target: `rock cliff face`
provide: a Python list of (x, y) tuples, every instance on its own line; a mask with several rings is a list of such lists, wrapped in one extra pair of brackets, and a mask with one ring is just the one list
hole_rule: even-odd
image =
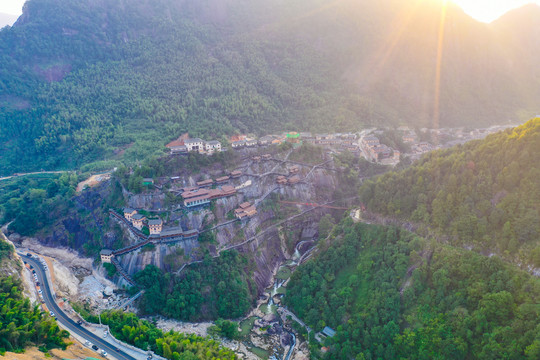
[[(298, 243), (302, 241), (301, 252), (307, 251), (313, 245), (316, 238), (319, 219), (331, 210), (318, 209), (291, 220), (289, 218), (309, 209), (309, 207), (281, 204), (280, 200), (302, 203), (322, 203), (331, 200), (334, 190), (339, 186), (338, 177), (332, 169), (332, 163), (325, 165), (325, 169), (300, 166), (300, 182), (293, 185), (278, 185), (276, 179), (279, 174), (288, 175), (288, 168), (293, 165), (272, 161), (253, 162), (247, 159), (240, 168), (243, 174), (240, 178), (232, 179), (228, 184), (239, 188), (236, 195), (214, 201), (212, 205), (195, 211), (187, 211), (177, 208), (169, 209), (166, 216), (165, 227), (181, 227), (185, 230), (203, 230), (213, 228), (214, 243), (205, 243), (198, 240), (191, 240), (170, 244), (148, 246), (118, 257), (120, 264), (131, 276), (151, 264), (169, 272), (177, 271), (183, 264), (202, 258), (202, 254), (208, 250), (211, 255), (216, 256), (224, 249), (233, 248), (252, 259), (255, 265), (253, 274), (259, 293), (272, 284), (273, 277), (279, 266), (292, 257)], [(106, 203), (113, 193), (124, 197), (126, 206), (149, 211), (165, 211), (165, 194), (158, 189), (142, 194), (131, 194), (115, 184), (114, 179), (93, 188), (85, 190), (73, 200), (74, 206), (66, 217), (58, 220), (51, 233), (36, 237), (41, 244), (53, 247), (68, 247), (85, 254), (93, 254), (102, 247), (117, 248), (140, 242), (125, 226), (109, 218)], [(227, 171), (215, 166), (196, 175), (190, 174), (183, 170), (178, 179), (172, 186), (177, 188), (193, 185), (202, 178), (222, 176)], [(245, 200), (257, 206), (258, 215), (248, 220), (231, 222), (234, 210)], [(117, 278), (116, 283), (121, 284), (123, 279)], [(250, 182), (249, 186), (239, 186)]]
[[(154, 247), (144, 248), (119, 257), (119, 261), (126, 271), (132, 275), (151, 264), (167, 271), (176, 271), (182, 264), (201, 258), (202, 247), (206, 247), (214, 257), (222, 250), (234, 246), (236, 250), (252, 259), (255, 266), (253, 274), (259, 293), (269, 286), (278, 267), (293, 256), (297, 243), (303, 241), (300, 251), (305, 251), (312, 246), (317, 235), (317, 226), (319, 219), (329, 210), (317, 209), (293, 220), (282, 222), (288, 218), (307, 209), (305, 208), (286, 205), (280, 209), (279, 199), (304, 203), (322, 203), (330, 200), (337, 185), (337, 177), (332, 170), (300, 166), (300, 182), (294, 185), (279, 186), (276, 182), (276, 177), (281, 174), (286, 175), (291, 164), (285, 164), (274, 161), (252, 162), (247, 160), (242, 168), (243, 175), (239, 178), (230, 180), (229, 184), (237, 187), (250, 181), (251, 185), (239, 189), (236, 196), (219, 199), (210, 207), (188, 212), (179, 210), (169, 212), (167, 225), (181, 226), (184, 230), (195, 229), (201, 231), (215, 226), (219, 226), (214, 232), (216, 244), (202, 244), (196, 240), (184, 241), (170, 245), (158, 245)], [(157, 211), (162, 208), (165, 197), (158, 189), (149, 193), (137, 195), (124, 192), (128, 205), (135, 208)], [(220, 225), (231, 220), (231, 214), (239, 204), (246, 201), (257, 204), (258, 215), (248, 220)], [(223, 175), (223, 169), (212, 169), (196, 176), (184, 173), (173, 185), (178, 188), (185, 186), (191, 186), (204, 177), (217, 177)], [(139, 239), (126, 237), (125, 242), (134, 243)], [(124, 234), (130, 233), (124, 228)]]
[[(37, 296), (33, 282), (29, 271), (26, 271), (20, 258), (16, 253), (11, 252), (2, 259), (0, 259), (0, 277), (7, 277), (12, 276), (21, 280), (23, 285), (23, 289), (21, 289), (26, 297), (30, 299), (33, 303), (37, 301)], [(6, 238), (3, 232), (7, 229), (5, 227), (0, 230), (0, 242), (5, 242), (14, 245), (8, 238)]]
[[(68, 214), (57, 221), (50, 232), (43, 234), (38, 233), (35, 237), (42, 245), (53, 247), (66, 247), (88, 255), (94, 254), (101, 247), (96, 245), (96, 243), (102, 243), (106, 246), (123, 240), (108, 227), (109, 218), (107, 213), (103, 211), (103, 204), (111, 193), (111, 181), (107, 181), (96, 187), (83, 191), (80, 195), (76, 195), (73, 199), (73, 207), (69, 209)], [(10, 239), (16, 242), (19, 242), (25, 240), (16, 234), (10, 234)]]
[[(184, 258), (190, 258), (195, 250), (199, 248), (199, 244), (197, 240), (187, 240), (181, 242), (169, 245), (165, 244), (156, 245), (152, 250), (140, 249), (119, 257), (118, 259), (123, 268), (131, 275), (143, 269), (148, 265), (154, 265), (167, 271), (175, 270), (168, 264), (167, 257)], [(183, 251), (179, 251), (180, 248)]]
[(155, 191), (154, 193), (144, 194), (135, 194), (137, 195), (130, 194), (128, 197), (128, 201), (127, 206), (136, 209), (144, 209), (154, 211), (159, 211), (164, 208), (164, 204), (165, 196), (160, 191)]

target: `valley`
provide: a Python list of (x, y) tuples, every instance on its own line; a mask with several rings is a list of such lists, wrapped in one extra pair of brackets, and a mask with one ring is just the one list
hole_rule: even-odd
[[(247, 149), (236, 151), (237, 161), (229, 171), (242, 172), (225, 183), (237, 189), (232, 197), (217, 198), (210, 204), (186, 209), (181, 200), (172, 200), (171, 194), (183, 194), (179, 189), (196, 185), (201, 176), (219, 177), (225, 169), (215, 166), (193, 173), (177, 168), (181, 172), (157, 179), (155, 183), (139, 194), (132, 193), (125, 188), (121, 190), (125, 197), (125, 204), (148, 216), (163, 218), (163, 229), (160, 236), (171, 234), (163, 243), (157, 235), (145, 235), (125, 218), (123, 210), (104, 209), (98, 208), (84, 216), (91, 221), (80, 219), (79, 223), (94, 226), (110, 236), (120, 236), (109, 241), (116, 244), (122, 238), (122, 248), (113, 251), (116, 270), (111, 279), (113, 284), (103, 278), (109, 270), (102, 267), (95, 269), (90, 258), (86, 260), (72, 258), (66, 250), (47, 248), (54, 240), (48, 235), (38, 241), (12, 234), (11, 238), (22, 251), (28, 248), (40, 253), (53, 255), (73, 273), (68, 275), (59, 263), (54, 265), (55, 272), (67, 277), (60, 285), (59, 295), (94, 311), (102, 311), (124, 307), (129, 296), (123, 289), (134, 285), (137, 273), (152, 265), (165, 272), (181, 278), (188, 269), (191, 274), (201, 270), (193, 267), (215, 259), (234, 250), (243, 258), (249, 259), (253, 279), (247, 283), (252, 303), (248, 301), (241, 310), (251, 320), (255, 313), (270, 324), (279, 324), (277, 317), (266, 310), (249, 314), (251, 306), (263, 305), (268, 299), (259, 298), (273, 282), (274, 274), (283, 263), (299, 252), (305, 253), (313, 246), (317, 232), (317, 219), (329, 212), (343, 211), (356, 196), (334, 198), (332, 190), (339, 181), (340, 168), (335, 168), (332, 157), (319, 149), (310, 155), (309, 163), (289, 160), (297, 150), (287, 146), (262, 149)], [(250, 334), (244, 346), (246, 354), (250, 353), (249, 349), (255, 347), (255, 351), (280, 354), (289, 343), (281, 345), (280, 334), (294, 334), (289, 326), (289, 332), (282, 330), (277, 336), (267, 337), (266, 330), (252, 335), (257, 337), (253, 341)], [(123, 187), (121, 178), (117, 175), (109, 180), (83, 190), (76, 202), (84, 209), (93, 209), (84, 201), (114, 186), (116, 180)], [(235, 219), (233, 210), (247, 201), (256, 206), (257, 214), (245, 219)], [(278, 176), (288, 176), (291, 168), (301, 180), (295, 184), (279, 185), (276, 180)], [(275, 152), (269, 160), (257, 160), (261, 151)], [(279, 201), (283, 197), (308, 206), (290, 205)], [(107, 286), (114, 290), (114, 296), (104, 296)], [(164, 158), (165, 161), (184, 161), (185, 158)], [(200, 319), (214, 315), (201, 313)], [(180, 236), (174, 234), (174, 229), (181, 229)], [(138, 307), (144, 308), (144, 297)], [(166, 208), (163, 201), (169, 198)], [(58, 222), (65, 225), (65, 219)], [(296, 247), (297, 236), (300, 242)]]
[[(460, 8), (457, 1), (429, 0), (26, 0), (16, 21), (0, 30), (0, 357), (17, 359), (302, 360), (443, 360), (540, 360), (540, 161), (540, 2), (520, 7), (470, 0)], [(476, 20), (496, 9), (500, 17), (489, 24)], [(7, 5), (0, 1), (0, 23)]]
[[(88, 320), (93, 319), (91, 313), (130, 309), (149, 321), (157, 321), (159, 328), (206, 336), (214, 334), (218, 317), (238, 320), (239, 333), (230, 340), (224, 339), (223, 344), (242, 358), (305, 359), (323, 355), (331, 342), (321, 331), (335, 333), (336, 325), (304, 322), (307, 316), (288, 299), (290, 278), (301, 264), (307, 264), (324, 255), (330, 243), (339, 239), (332, 228), (337, 221), (350, 218), (355, 222), (383, 223), (391, 227), (397, 225), (427, 237), (437, 236), (418, 222), (371, 212), (371, 203), (362, 204), (356, 190), (370, 187), (369, 181), (362, 187), (362, 182), (377, 173), (388, 171), (393, 167), (363, 161), (364, 152), (351, 153), (338, 149), (334, 143), (312, 145), (307, 141), (295, 143), (289, 140), (282, 144), (229, 150), (218, 157), (197, 154), (173, 155), (147, 161), (134, 169), (117, 169), (113, 174), (98, 175), (99, 179), (76, 195), (84, 216), (75, 221), (95, 229), (77, 230), (81, 233), (98, 230), (111, 246), (101, 251), (91, 251), (98, 259), (77, 259), (64, 250), (49, 247), (53, 238), (44, 234), (38, 241), (11, 233), (10, 238), (22, 250), (28, 249), (52, 255), (61, 261), (51, 261), (51, 267), (62, 280), (55, 281), (60, 292)], [(402, 296), (413, 283), (412, 274), (434, 250), (422, 250), (399, 289)], [(359, 149), (374, 135), (364, 132), (357, 140)], [(190, 169), (192, 156), (207, 164)], [(191, 202), (192, 194), (209, 199), (203, 203)], [(131, 179), (147, 183), (141, 187)], [(55, 230), (58, 240), (63, 237)], [(410, 130), (403, 130), (406, 138)], [(320, 341), (321, 348), (313, 348)], [(93, 206), (104, 203), (110, 206)]]

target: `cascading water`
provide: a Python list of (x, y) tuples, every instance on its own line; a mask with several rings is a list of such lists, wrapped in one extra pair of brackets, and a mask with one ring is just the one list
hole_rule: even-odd
[(278, 289), (285, 283), (285, 280), (277, 279), (276, 279), (274, 283), (274, 285), (271, 291), (270, 290), (269, 299), (267, 305), (266, 314), (271, 314), (274, 309), (274, 307), (277, 308), (276, 304), (274, 302), (273, 298), (277, 293)]
[(288, 352), (284, 358), (284, 360), (290, 360), (290, 358), (293, 352), (296, 345), (296, 337), (294, 333), (293, 332), (289, 332), (290, 335), (292, 336), (293, 342)]
[(297, 247), (296, 246), (295, 251), (293, 255), (292, 260), (296, 260), (299, 259), (299, 258), (301, 255)]
[[(276, 309), (282, 306), (274, 303), (273, 297), (278, 293), (278, 289), (287, 281), (283, 279), (276, 279), (273, 287), (270, 293), (269, 299), (267, 305), (267, 309), (266, 313), (268, 314), (272, 313), (273, 309)], [(292, 344), (289, 350), (285, 356), (284, 354), (283, 360), (289, 360), (293, 352), (296, 345), (296, 335), (291, 331), (287, 331), (291, 336), (293, 340)], [(269, 359), (274, 360), (280, 360), (275, 354)]]

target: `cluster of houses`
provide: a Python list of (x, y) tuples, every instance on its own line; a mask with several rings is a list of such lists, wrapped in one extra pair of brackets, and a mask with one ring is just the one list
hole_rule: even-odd
[(420, 142), (412, 145), (411, 148), (413, 152), (413, 154), (420, 155), (418, 154), (423, 154), (430, 151), (434, 150), (435, 148), (432, 144), (425, 142)]
[[(246, 135), (235, 135), (229, 138), (232, 149), (240, 149), (250, 147), (274, 145), (278, 145), (285, 142), (296, 143), (303, 141), (321, 145), (329, 145), (340, 146), (345, 149), (352, 151), (360, 151), (356, 143), (357, 135), (352, 133), (322, 134), (314, 134), (307, 132), (290, 132), (277, 135), (266, 135), (257, 139)], [(220, 142), (215, 140), (209, 141), (205, 141), (199, 138), (190, 138), (186, 133), (177, 139), (171, 142), (166, 145), (171, 154), (179, 154), (193, 152), (198, 152), (204, 154), (212, 154), (223, 150)]]
[[(420, 155), (435, 149), (435, 146), (427, 142), (418, 142), (418, 137), (415, 131), (410, 129), (407, 127), (401, 127), (397, 129), (403, 132), (402, 141), (411, 145), (412, 155)], [(441, 137), (444, 133), (439, 132), (434, 134), (434, 136), (440, 135)], [(427, 129), (424, 130), (427, 131)]]
[(245, 202), (240, 204), (238, 208), (234, 210), (235, 217), (241, 220), (243, 219), (250, 218), (256, 215), (257, 213), (256, 207), (248, 202)]
[(296, 143), (303, 141), (319, 145), (338, 146), (344, 149), (354, 152), (358, 152), (359, 150), (358, 144), (356, 143), (357, 135), (353, 133), (320, 134), (313, 134), (309, 132), (290, 132), (277, 135), (266, 135), (261, 137), (257, 140), (253, 138), (250, 138), (245, 135), (238, 135), (231, 138), (231, 144), (233, 149), (240, 149), (245, 147), (249, 147), (273, 145), (278, 145), (285, 142)]
[(263, 161), (267, 161), (272, 159), (272, 155), (270, 154), (264, 154), (261, 156), (253, 156), (251, 159), (256, 162)]
[(246, 135), (235, 135), (230, 138), (231, 148), (236, 149), (246, 147), (253, 147), (259, 145), (259, 141), (257, 139), (249, 137)]
[(300, 182), (300, 177), (297, 175), (292, 176), (288, 177), (280, 175), (281, 176), (278, 176), (276, 180), (277, 184), (282, 185), (292, 185), (297, 183)]
[(403, 142), (410, 144), (412, 152), (412, 158), (417, 158), (422, 154), (440, 148), (449, 147), (464, 143), (471, 140), (481, 139), (487, 136), (487, 135), (495, 133), (516, 125), (509, 124), (507, 125), (502, 125), (492, 126), (488, 128), (484, 128), (468, 130), (462, 127), (458, 128), (443, 128), (433, 129), (423, 128), (419, 129), (419, 132), (429, 137), (434, 144), (438, 144), (437, 146), (425, 141), (419, 141), (419, 137), (416, 131), (406, 126), (399, 127), (398, 130), (402, 132), (402, 138)]
[(295, 165), (288, 169), (289, 177), (288, 177), (281, 175), (276, 178), (276, 181), (278, 185), (292, 185), (297, 183), (300, 182), (300, 178), (298, 174), (300, 170), (299, 166)]
[(202, 154), (206, 154), (210, 155), (216, 152), (222, 151), (222, 147), (220, 142), (216, 140), (206, 141), (199, 138), (188, 138), (184, 135), (177, 139), (167, 144), (166, 146), (170, 151), (171, 154), (178, 154), (192, 152), (197, 152)]
[(215, 179), (207, 179), (196, 182), (197, 187), (209, 187), (215, 184), (222, 184), (227, 182), (232, 178), (237, 178), (241, 176), (242, 172), (239, 170), (234, 170), (228, 175), (222, 176)]
[(219, 188), (211, 189), (200, 187), (187, 187), (182, 189), (181, 197), (183, 198), (183, 203), (186, 208), (192, 208), (201, 205), (209, 204), (212, 200), (221, 198), (231, 196), (236, 194), (236, 189), (232, 186), (228, 185), (224, 185)]
[(143, 215), (137, 212), (137, 210), (129, 208), (124, 208), (123, 212), (125, 219), (129, 221), (136, 229), (140, 230), (144, 227), (146, 223), (149, 229), (150, 234), (158, 235), (162, 232), (163, 226), (163, 221), (160, 219), (148, 219)]
[(288, 170), (289, 176), (287, 177), (283, 175), (278, 176), (276, 179), (277, 184), (280, 185), (291, 185), (300, 182), (300, 178), (298, 174), (300, 170), (299, 166), (295, 165), (287, 169)]
[(365, 154), (368, 160), (379, 163), (388, 165), (397, 164), (400, 160), (400, 153), (397, 149), (393, 149), (386, 145), (381, 143), (377, 137), (372, 135), (369, 135), (362, 138), (361, 143)]

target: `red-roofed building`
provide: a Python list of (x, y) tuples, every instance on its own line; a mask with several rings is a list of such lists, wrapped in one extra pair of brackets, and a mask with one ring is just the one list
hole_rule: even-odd
[(211, 186), (212, 185), (214, 181), (211, 179), (207, 179), (205, 180), (204, 180), (197, 182), (197, 185), (201, 187)]
[(293, 176), (288, 179), (288, 183), (291, 184), (295, 184), (299, 182), (300, 182), (300, 177), (297, 175), (295, 175)]
[(249, 207), (251, 204), (248, 202), (243, 202), (245, 203), (242, 203), (238, 206), (242, 209), (245, 209)]
[(177, 139), (172, 141), (166, 145), (165, 146), (170, 150), (171, 154), (187, 152), (187, 148), (185, 145), (183, 136), (182, 136)]
[(248, 202), (245, 202), (241, 204), (240, 203), (239, 208), (235, 209), (235, 216), (239, 219), (249, 218), (252, 217), (257, 214), (257, 211), (254, 205), (252, 205)]
[(221, 183), (226, 182), (231, 178), (228, 176), (221, 176), (223, 177), (219, 177), (216, 179), (216, 183)]
[(234, 142), (246, 140), (247, 136), (243, 134), (239, 135), (235, 135), (231, 136), (230, 141), (232, 143)]

